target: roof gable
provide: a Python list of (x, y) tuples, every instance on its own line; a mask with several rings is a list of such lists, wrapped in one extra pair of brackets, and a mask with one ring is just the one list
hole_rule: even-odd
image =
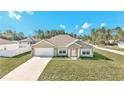
[(0, 38), (0, 45), (7, 44), (16, 44), (18, 42), (15, 42), (8, 40)]
[(94, 48), (92, 46), (86, 43), (81, 40), (79, 40), (74, 43), (76, 43), (80, 45), (82, 46), (80, 47), (89, 48)]
[(92, 48), (92, 46), (80, 40), (79, 40), (67, 35), (59, 35), (55, 36), (49, 39), (42, 40), (31, 47), (81, 47)]
[(41, 41), (37, 43), (32, 46), (33, 48), (36, 47), (41, 47), (45, 48), (48, 47), (54, 47), (54, 45), (46, 40), (41, 40)]
[(49, 39), (48, 40), (48, 41), (55, 45), (57, 47), (65, 47), (70, 43), (75, 41), (76, 39), (68, 35), (58, 35), (53, 37)]
[(67, 47), (72, 47), (77, 48), (81, 47), (79, 44), (75, 43), (72, 44)]

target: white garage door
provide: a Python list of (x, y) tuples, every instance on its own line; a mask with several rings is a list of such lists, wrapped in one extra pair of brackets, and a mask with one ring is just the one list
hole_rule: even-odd
[(52, 48), (35, 48), (35, 54), (34, 52), (35, 56), (40, 56), (43, 57), (41, 56), (45, 57), (49, 57), (54, 56), (54, 49)]

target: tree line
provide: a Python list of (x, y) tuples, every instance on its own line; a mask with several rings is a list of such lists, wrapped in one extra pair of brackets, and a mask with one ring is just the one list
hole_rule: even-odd
[(33, 37), (44, 39), (47, 39), (57, 35), (62, 34), (69, 35), (75, 38), (77, 38), (77, 35), (73, 33), (68, 33), (64, 31), (66, 30), (47, 30), (37, 29), (39, 30), (35, 30), (34, 33)]
[[(56, 29), (52, 30), (47, 30), (39, 29), (35, 30), (33, 35), (27, 37), (38, 38), (43, 39), (47, 39), (52, 37), (56, 35), (62, 34), (69, 35), (75, 38), (82, 39), (83, 41), (87, 41), (91, 43), (98, 44), (108, 44), (109, 42), (109, 40), (116, 40), (114, 41), (120, 40), (124, 40), (124, 30), (120, 27), (111, 28), (111, 30), (109, 27), (109, 29), (105, 27), (100, 27), (102, 28), (94, 28), (92, 29), (90, 34), (89, 35), (85, 35), (81, 34), (81, 35), (73, 33), (68, 33), (64, 31), (66, 30), (59, 30), (61, 29), (57, 30)], [(11, 30), (7, 30), (3, 32), (0, 32), (0, 38), (2, 38), (10, 40), (21, 40), (27, 38), (23, 32), (18, 32)]]
[(8, 30), (1, 32), (0, 33), (0, 38), (6, 39), (9, 40), (21, 40), (29, 37), (34, 38), (47, 39), (52, 37), (56, 35), (63, 34), (69, 35), (75, 38), (77, 38), (77, 35), (72, 33), (68, 33), (63, 30), (43, 30), (41, 29), (35, 30), (33, 35), (27, 36), (22, 32), (18, 32), (8, 29), (10, 30)]
[(92, 43), (103, 44), (109, 44), (109, 40), (119, 41), (120, 40), (124, 40), (124, 31), (121, 27), (117, 27), (109, 29), (104, 27), (100, 28), (96, 28), (98, 29), (93, 28), (91, 31), (91, 34), (89, 39)]
[(6, 39), (9, 40), (19, 40), (27, 38), (26, 37), (23, 32), (18, 32), (17, 34), (17, 32), (10, 29), (2, 32), (0, 32), (0, 38)]

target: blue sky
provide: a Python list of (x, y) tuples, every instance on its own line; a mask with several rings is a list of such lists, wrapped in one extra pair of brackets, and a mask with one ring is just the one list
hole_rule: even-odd
[(88, 34), (89, 34), (92, 28), (103, 27), (112, 28), (118, 26), (124, 28), (124, 12), (120, 11), (121, 12), (112, 11), (114, 12), (107, 11), (109, 12), (101, 11), (81, 11), (40, 11), (34, 12), (24, 11), (26, 12), (21, 11), (15, 12), (11, 11), (7, 12), (8, 11), (4, 12), (1, 11), (0, 14), (0, 31), (5, 31), (6, 29), (10, 29), (15, 30), (18, 32), (23, 32), (27, 35), (29, 35), (33, 34), (34, 30), (38, 29), (40, 28), (45, 30), (49, 29), (65, 29), (66, 32), (70, 32), (78, 34), (83, 34), (81, 35)]

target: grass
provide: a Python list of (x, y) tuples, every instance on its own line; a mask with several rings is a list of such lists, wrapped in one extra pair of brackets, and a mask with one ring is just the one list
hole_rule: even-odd
[(81, 81), (86, 80), (84, 81), (95, 80), (124, 80), (124, 56), (120, 56), (120, 55), (104, 51), (96, 49), (95, 50), (95, 56), (92, 58), (80, 58), (76, 60), (51, 60), (41, 75), (38, 80), (40, 81), (45, 80), (51, 80), (55, 81), (60, 80), (68, 80), (72, 81), (74, 80)]
[(0, 78), (1, 78), (14, 69), (25, 62), (31, 58), (31, 54), (32, 53), (28, 52), (23, 54), (10, 58), (5, 58), (1, 57), (0, 60)]
[(113, 60), (97, 52), (94, 52), (94, 57), (84, 57), (78, 58), (81, 60)]

